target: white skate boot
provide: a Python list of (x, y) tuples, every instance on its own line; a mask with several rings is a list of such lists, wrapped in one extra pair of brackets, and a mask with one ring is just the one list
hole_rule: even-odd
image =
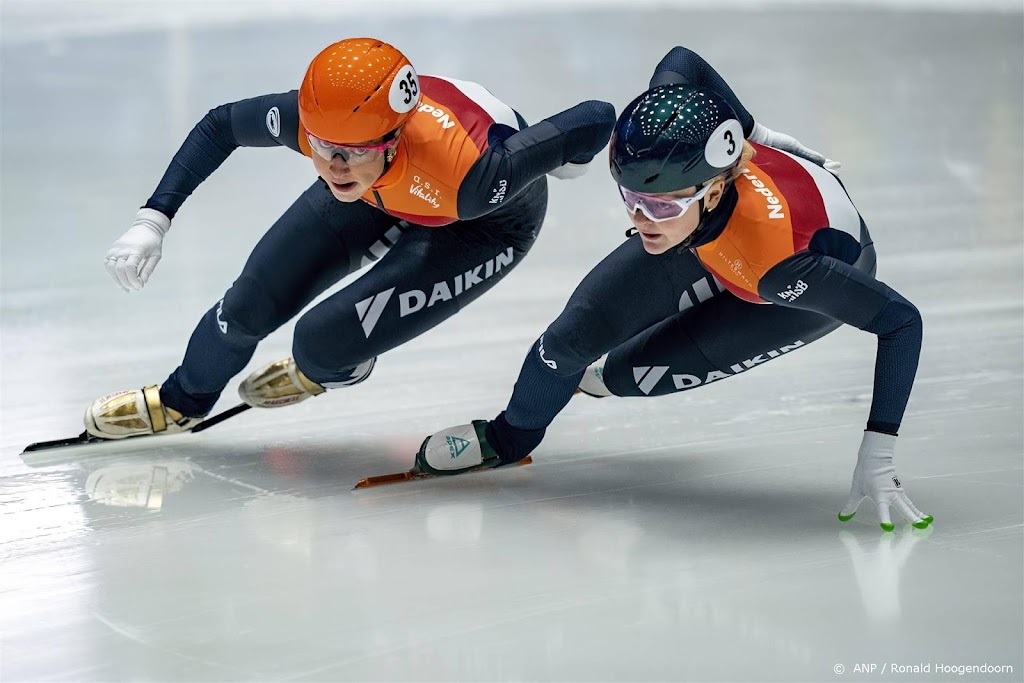
[(376, 356), (353, 368), (350, 378), (343, 381), (327, 383), (323, 386), (307, 378), (297, 366), (293, 359), (289, 357), (269, 364), (251, 373), (239, 386), (239, 395), (243, 402), (253, 407), (266, 408), (281, 407), (294, 404), (323, 393), (329, 388), (347, 387), (364, 381), (371, 373), (375, 364)]
[(94, 401), (86, 410), (84, 419), (86, 431), (93, 436), (105, 439), (120, 439), (136, 436), (158, 434), (168, 434), (184, 432), (201, 423), (204, 417), (186, 417), (174, 409), (162, 405), (158, 387), (154, 385), (138, 390), (125, 390), (104, 396)]
[(597, 398), (612, 396), (612, 394), (605, 384), (603, 378), (604, 365), (607, 359), (607, 354), (606, 354), (587, 367), (581, 380), (577, 391), (588, 395)]
[(240, 385), (238, 390), (241, 400), (250, 406), (264, 408), (282, 407), (298, 403), (308, 398), (324, 393), (325, 388), (308, 379), (298, 368), (293, 359), (289, 357), (269, 364), (250, 374)]

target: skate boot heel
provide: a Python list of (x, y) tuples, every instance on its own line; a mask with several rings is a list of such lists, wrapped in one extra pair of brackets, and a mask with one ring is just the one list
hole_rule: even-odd
[(325, 388), (307, 378), (296, 365), (293, 359), (289, 357), (269, 364), (251, 373), (240, 385), (238, 390), (241, 400), (250, 406), (262, 408), (282, 407), (295, 404), (325, 392)]

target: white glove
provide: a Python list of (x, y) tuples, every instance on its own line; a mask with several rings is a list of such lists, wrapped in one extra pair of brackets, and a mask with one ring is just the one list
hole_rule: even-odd
[(862, 501), (867, 497), (875, 503), (883, 531), (892, 531), (894, 526), (890, 518), (890, 506), (895, 507), (915, 528), (926, 528), (933, 520), (932, 516), (921, 513), (908, 498), (896, 474), (894, 463), (895, 436), (865, 430), (853, 476), (850, 497), (838, 517), (843, 522), (852, 519)]
[(563, 180), (570, 180), (578, 178), (584, 175), (588, 170), (591, 162), (579, 163), (568, 162), (548, 172), (548, 175)]
[(153, 209), (145, 208), (139, 210), (131, 228), (112, 244), (105, 257), (105, 265), (108, 272), (115, 281), (125, 292), (141, 290), (151, 275), (162, 255), (162, 240), (170, 228), (171, 220), (161, 212)]
[(748, 139), (752, 142), (765, 145), (772, 148), (788, 152), (823, 166), (827, 170), (834, 172), (841, 168), (841, 162), (828, 159), (823, 155), (805, 146), (790, 135), (773, 131), (759, 123), (755, 122), (753, 129)]

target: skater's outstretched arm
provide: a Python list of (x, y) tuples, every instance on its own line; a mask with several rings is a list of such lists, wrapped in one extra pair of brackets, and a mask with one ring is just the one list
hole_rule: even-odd
[(191, 193), (224, 162), (234, 149), (241, 146), (285, 146), (300, 153), (297, 90), (286, 93), (267, 95), (220, 106), (208, 112), (189, 134), (173, 158), (153, 194), (138, 212), (132, 225), (109, 249), (105, 258), (105, 266), (112, 278), (125, 291), (142, 290), (162, 256), (162, 243), (178, 210)]
[(743, 128), (744, 137), (749, 139), (754, 126), (754, 118), (742, 104), (732, 89), (713, 67), (696, 53), (684, 47), (677, 46), (668, 53), (656, 67), (649, 84), (650, 88), (671, 84), (685, 84), (712, 89), (724, 97), (734, 109)]
[(594, 100), (584, 102), (518, 131), (506, 125), (492, 124), (488, 137), (488, 147), (470, 169), (460, 186), (458, 196), (458, 213), (461, 220), (473, 219), (492, 211), (548, 172), (559, 177), (574, 177), (581, 174), (584, 168), (607, 143), (615, 123), (615, 108), (607, 102)]
[(155, 191), (144, 206), (158, 211), (172, 219), (184, 202), (228, 157), (237, 147), (265, 147), (284, 146), (301, 153), (299, 140), (298, 91), (291, 91), (286, 93), (271, 94), (222, 105), (211, 110), (196, 124), (172, 159)]
[(709, 64), (695, 52), (684, 47), (676, 46), (657, 65), (650, 81), (650, 87), (671, 84), (687, 84), (712, 89), (724, 97), (735, 111), (742, 126), (745, 138), (750, 141), (762, 144), (794, 154), (833, 171), (838, 170), (842, 164), (827, 158), (820, 153), (807, 147), (790, 135), (772, 130), (756, 121), (721, 75)]

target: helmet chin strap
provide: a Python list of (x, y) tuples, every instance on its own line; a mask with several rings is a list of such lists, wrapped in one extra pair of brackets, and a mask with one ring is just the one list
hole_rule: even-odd
[(699, 236), (705, 226), (708, 219), (715, 209), (706, 208), (705, 198), (698, 199), (699, 219), (697, 225), (687, 238), (683, 240), (677, 248), (681, 251), (690, 248), (694, 237)]

